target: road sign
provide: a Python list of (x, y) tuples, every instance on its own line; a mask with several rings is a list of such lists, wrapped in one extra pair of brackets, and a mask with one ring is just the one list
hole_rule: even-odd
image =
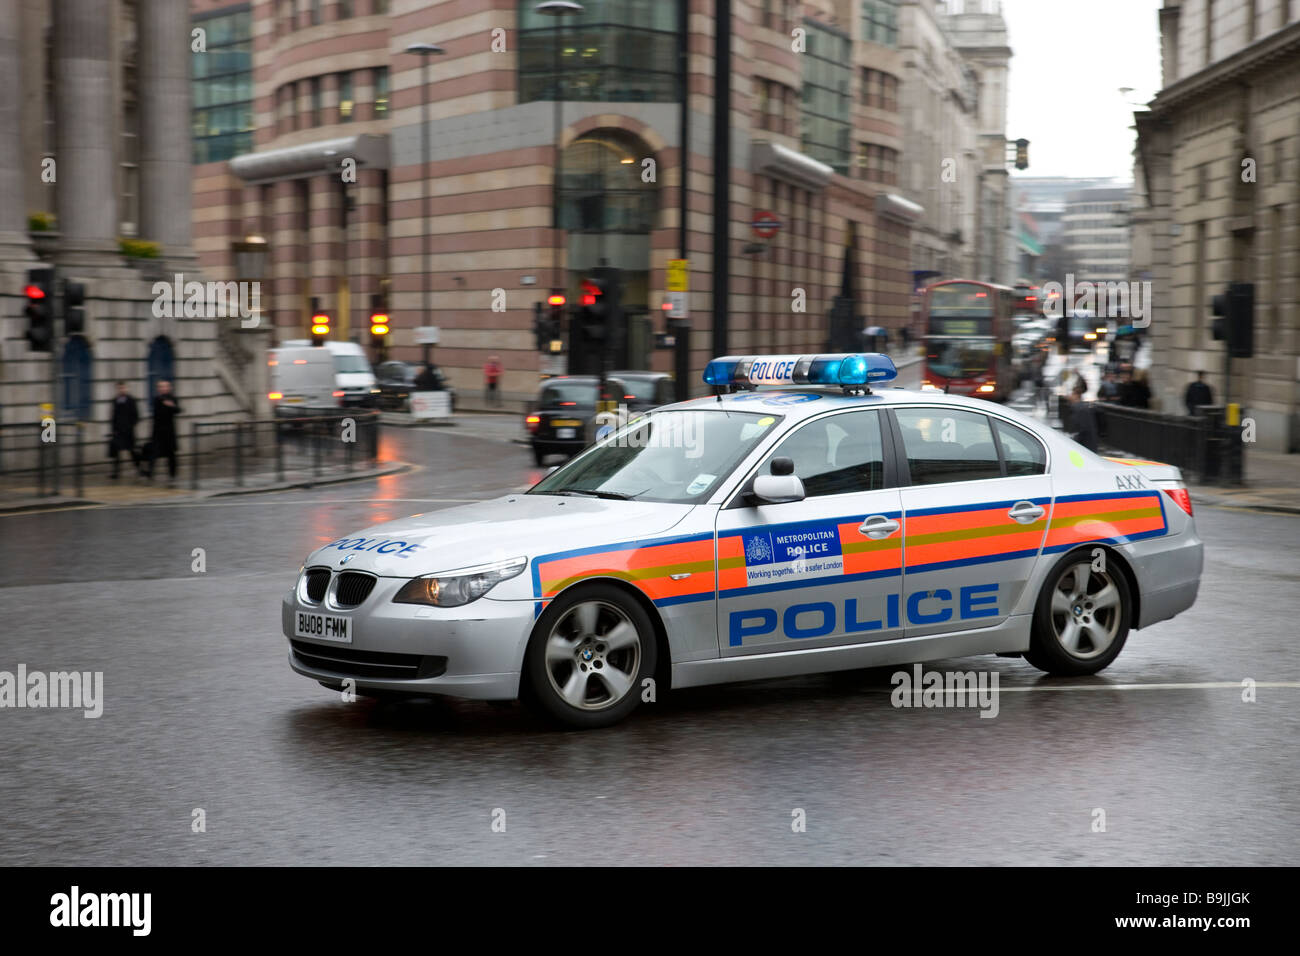
[(752, 216), (751, 226), (755, 235), (764, 239), (770, 239), (779, 231), (782, 225), (781, 220), (773, 213), (769, 211), (759, 211)]
[(684, 291), (669, 291), (666, 295), (666, 299), (670, 306), (668, 313), (669, 317), (675, 319), (682, 319), (688, 317), (687, 301), (687, 293)]
[(409, 396), (411, 413), (413, 418), (420, 419), (445, 418), (451, 414), (450, 393), (446, 391), (414, 391)]
[(668, 263), (667, 276), (667, 290), (671, 293), (685, 293), (688, 289), (688, 259), (670, 259)]
[(421, 326), (415, 328), (415, 343), (420, 344), (437, 345), (439, 340), (439, 327), (435, 326)]

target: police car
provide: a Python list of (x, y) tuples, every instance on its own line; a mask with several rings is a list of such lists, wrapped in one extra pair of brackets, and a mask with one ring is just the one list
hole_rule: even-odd
[(524, 492), (386, 523), (338, 539), (311, 554), (282, 605), (291, 668), (325, 685), (371, 695), (446, 695), (493, 700), (527, 696), (564, 724), (587, 728), (613, 723), (664, 689), (987, 654), (1021, 654), (1032, 665), (1055, 675), (1092, 675), (1117, 658), (1130, 632), (1170, 618), (1194, 604), (1203, 561), (1189, 497), (1177, 468), (1153, 462), (1102, 458), (1031, 418), (982, 400), (886, 387), (897, 371), (885, 354), (719, 357), (703, 374), (715, 395), (661, 407), (628, 422)]

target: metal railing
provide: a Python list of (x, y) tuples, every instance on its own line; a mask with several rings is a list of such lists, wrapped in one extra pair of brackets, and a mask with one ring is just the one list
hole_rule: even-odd
[[(309, 416), (218, 422), (189, 422), (188, 434), (180, 432), (176, 481), (192, 490), (254, 487), (289, 481), (310, 486), (314, 482), (371, 466), (377, 458), (380, 421), (379, 412), (357, 409)], [(47, 420), (42, 422), (0, 424), (0, 505), (18, 499), (73, 495), (84, 498), (87, 485), (106, 485), (112, 480), (113, 462), (108, 455), (108, 427), (103, 423)], [(122, 451), (119, 481), (128, 485), (137, 474), (131, 453)], [(167, 481), (169, 462), (160, 456), (151, 462), (154, 479)], [(146, 448), (146, 440), (137, 440), (138, 449)]]
[(1241, 484), (1244, 473), (1244, 446), (1241, 426), (1229, 426), (1224, 421), (1224, 409), (1220, 406), (1203, 406), (1197, 416), (1181, 416), (1107, 403), (1092, 403), (1100, 439), (1105, 446), (1135, 456), (1174, 465), (1203, 484)]

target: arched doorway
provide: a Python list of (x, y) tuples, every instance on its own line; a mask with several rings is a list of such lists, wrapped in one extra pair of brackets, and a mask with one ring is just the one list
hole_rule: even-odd
[(149, 408), (151, 408), (159, 380), (175, 382), (174, 367), (174, 351), (169, 337), (160, 335), (150, 342), (147, 359), (147, 399)]
[(87, 340), (81, 335), (72, 335), (64, 346), (61, 363), (61, 411), (64, 416), (79, 421), (89, 421), (91, 417), (93, 368), (93, 353)]
[(644, 160), (652, 155), (650, 147), (636, 135), (616, 128), (602, 128), (582, 135), (564, 150), (561, 198), (561, 223), (568, 236), (568, 264), (567, 289), (570, 301), (577, 301), (582, 279), (601, 266), (619, 269), (626, 330), (611, 359), (615, 368), (648, 368), (652, 346), (652, 331), (648, 298), (651, 263), (650, 233), (657, 223), (659, 195), (656, 183), (643, 181)]

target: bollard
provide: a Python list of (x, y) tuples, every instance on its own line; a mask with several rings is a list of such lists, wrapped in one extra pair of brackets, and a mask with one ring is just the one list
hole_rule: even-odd
[(284, 482), (283, 442), (284, 434), (283, 423), (280, 421), (274, 421), (275, 437), (276, 471), (278, 482)]
[(243, 487), (243, 429), (236, 422), (235, 431), (235, 483), (236, 487)]
[(76, 495), (79, 499), (84, 497), (83, 454), (84, 437), (83, 432), (84, 424), (79, 422), (76, 427), (77, 437), (74, 453), (74, 471)]
[(190, 460), (191, 468), (191, 490), (197, 491), (199, 487), (200, 475), (200, 448), (199, 444), (200, 426), (197, 421), (192, 423)]

